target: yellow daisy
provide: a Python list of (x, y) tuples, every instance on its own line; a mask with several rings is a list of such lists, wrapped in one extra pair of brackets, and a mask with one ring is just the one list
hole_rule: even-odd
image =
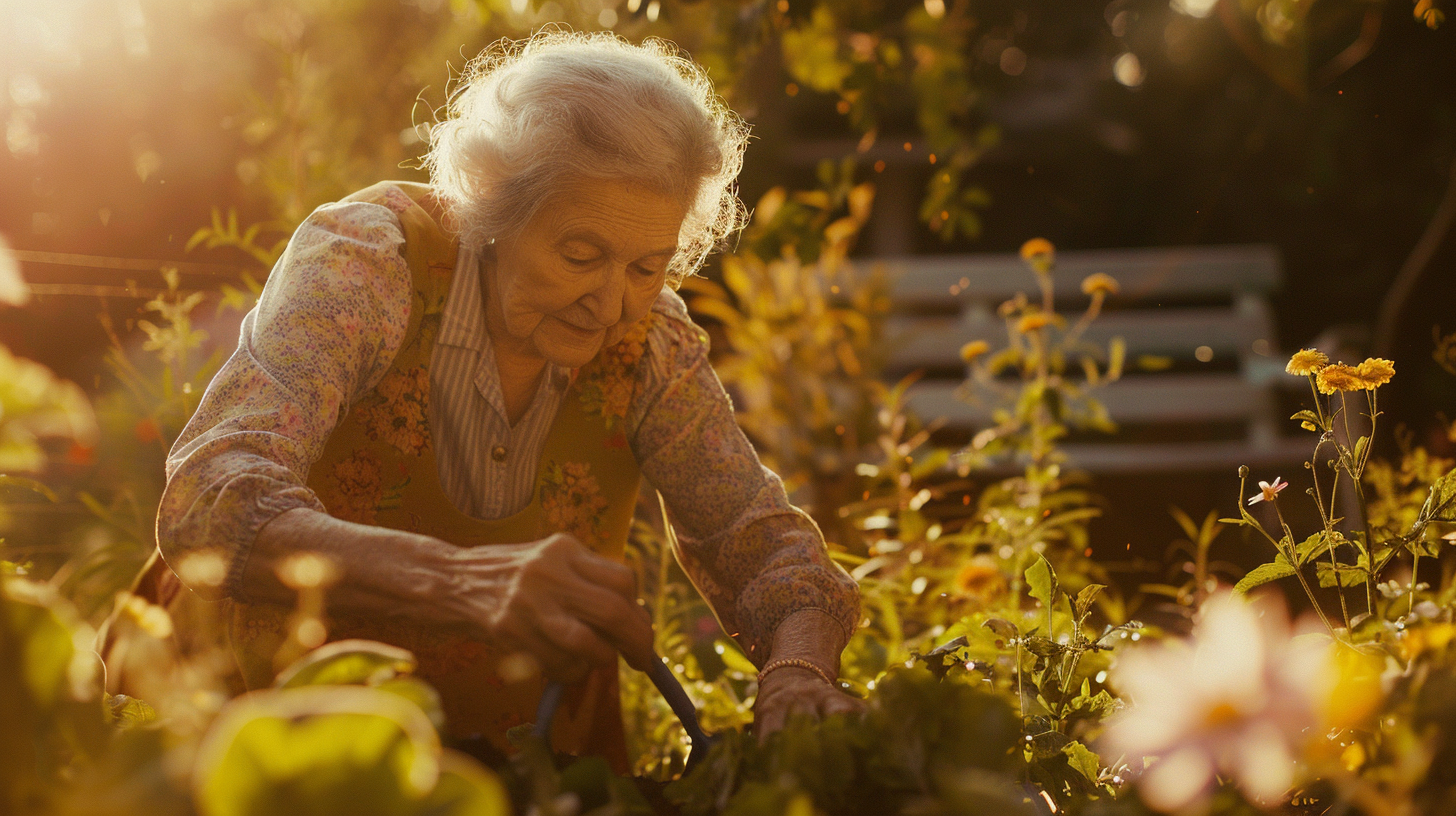
[(1321, 393), (1329, 395), (1341, 391), (1357, 391), (1366, 389), (1365, 380), (1359, 376), (1358, 370), (1354, 367), (1342, 364), (1332, 364), (1320, 369), (1316, 375), (1316, 386)]
[(1293, 354), (1286, 366), (1287, 373), (1301, 376), (1315, 373), (1328, 364), (1328, 358), (1324, 353), (1314, 349), (1305, 349)]
[(1366, 389), (1373, 389), (1390, 382), (1395, 372), (1393, 361), (1381, 358), (1368, 358), (1356, 367), (1357, 375), (1364, 383)]

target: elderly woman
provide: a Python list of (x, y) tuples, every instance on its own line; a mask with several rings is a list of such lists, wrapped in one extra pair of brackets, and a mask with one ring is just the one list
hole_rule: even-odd
[(642, 476), (663, 495), (679, 533), (679, 559), (729, 632), (763, 671), (755, 716), (759, 733), (773, 731), (793, 712), (828, 714), (855, 706), (830, 684), (859, 611), (855, 585), (830, 559), (814, 522), (788, 502), (780, 480), (758, 462), (708, 361), (708, 341), (673, 290), (742, 219), (734, 186), (747, 129), (714, 95), (703, 72), (660, 42), (635, 47), (613, 37), (556, 34), (494, 48), (473, 62), (445, 120), (431, 131), (430, 185), (385, 182), (315, 211), (298, 229), (242, 328), (238, 349), (218, 374), (170, 456), (158, 528), (161, 553), (174, 568), (193, 552), (220, 552), (229, 566), (224, 584), (234, 647), (248, 685), (270, 682), (292, 594), (276, 577), (280, 560), (302, 551), (321, 553), (339, 565), (340, 579), (328, 592), (329, 636), (380, 639), (415, 651), (422, 675), (438, 687), (453, 734), (484, 734), (503, 749), (505, 729), (531, 719), (546, 678), (571, 683), (551, 738), (558, 749), (626, 762), (616, 680), (616, 654), (640, 670), (652, 659), (652, 631), (622, 559)]

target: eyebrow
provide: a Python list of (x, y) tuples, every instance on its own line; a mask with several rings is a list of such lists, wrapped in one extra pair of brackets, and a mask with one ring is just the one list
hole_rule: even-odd
[[(609, 242), (593, 230), (578, 229), (567, 232), (559, 237), (557, 243), (561, 244), (575, 240), (584, 241), (604, 250), (608, 247)], [(677, 252), (678, 248), (675, 244), (673, 246), (645, 253), (639, 257), (646, 258), (666, 255), (670, 256)]]

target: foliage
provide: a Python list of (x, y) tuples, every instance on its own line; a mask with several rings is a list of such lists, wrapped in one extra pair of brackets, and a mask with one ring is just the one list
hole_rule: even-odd
[(862, 717), (849, 720), (834, 718), (820, 724), (797, 721), (760, 748), (749, 734), (728, 734), (703, 765), (667, 789), (667, 796), (681, 805), (684, 816), (712, 814), (777, 814), (802, 812), (804, 798), (821, 811), (838, 814), (873, 814), (902, 812), (1011, 814), (1035, 812), (1023, 802), (1029, 794), (1016, 785), (1018, 729), (1015, 715), (1003, 701), (981, 689), (964, 668), (942, 680), (926, 668), (898, 669), (884, 676)]

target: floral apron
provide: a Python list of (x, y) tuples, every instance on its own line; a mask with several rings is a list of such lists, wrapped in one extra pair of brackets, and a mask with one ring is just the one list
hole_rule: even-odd
[[(541, 453), (532, 501), (519, 513), (497, 520), (481, 520), (462, 513), (445, 496), (438, 477), (428, 421), (429, 363), (456, 265), (458, 244), (442, 225), (444, 214), (427, 185), (388, 181), (352, 195), (346, 200), (382, 203), (390, 184), (402, 189), (415, 204), (399, 215), (405, 238), (403, 253), (412, 275), (413, 295), (407, 332), (399, 353), (376, 387), (354, 405), (332, 433), (321, 456), (311, 469), (308, 485), (336, 518), (425, 534), (462, 546), (534, 541), (558, 532), (570, 533), (599, 554), (622, 562), (641, 475), (626, 440), (624, 424), (651, 315), (632, 329), (625, 338), (576, 371)], [(545, 683), (541, 679), (507, 684), (496, 673), (501, 655), (475, 639), (400, 622), (336, 617), (329, 621), (329, 639), (369, 638), (411, 649), (419, 660), (418, 674), (440, 691), (449, 729), (454, 736), (482, 735), (506, 752), (505, 730), (532, 720)], [(603, 755), (619, 768), (627, 765), (615, 666), (594, 669), (587, 679), (569, 688), (554, 722), (551, 745), (560, 752)], [(230, 633), (247, 686), (257, 688), (273, 681), (272, 657), (282, 643), (287, 609), (234, 602)]]

